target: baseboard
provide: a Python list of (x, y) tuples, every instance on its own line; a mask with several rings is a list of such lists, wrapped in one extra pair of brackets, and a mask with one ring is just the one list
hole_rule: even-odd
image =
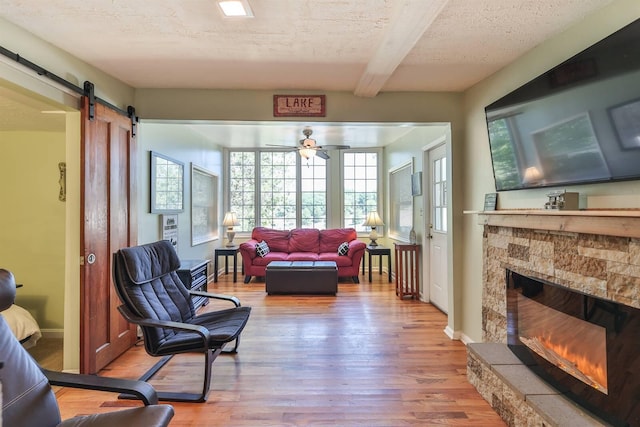
[(475, 342), (474, 340), (464, 334), (461, 334), (460, 339), (465, 345), (465, 346), (467, 345)]
[(64, 337), (64, 330), (60, 329), (41, 329), (42, 336), (45, 338), (59, 339), (63, 339)]
[(461, 333), (455, 331), (447, 325), (447, 326), (444, 330), (444, 332), (450, 339), (455, 340), (459, 340), (460, 338)]
[(450, 339), (455, 340), (460, 340), (466, 346), (467, 344), (475, 342), (475, 341), (463, 333), (459, 331), (455, 331), (447, 325), (447, 326), (444, 330), (444, 332)]

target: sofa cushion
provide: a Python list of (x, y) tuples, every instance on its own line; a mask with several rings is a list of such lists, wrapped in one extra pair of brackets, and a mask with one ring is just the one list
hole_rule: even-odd
[(349, 244), (348, 242), (344, 242), (340, 244), (338, 248), (338, 255), (347, 255), (348, 253), (349, 248)]
[(318, 253), (312, 252), (293, 252), (289, 254), (288, 253), (287, 260), (290, 261), (314, 261), (318, 260)]
[[(304, 229), (293, 229), (290, 233), (288, 252), (290, 253), (299, 252), (309, 252), (318, 254), (319, 250), (319, 237), (320, 231), (317, 229)], [(334, 250), (337, 251), (337, 244)]]
[(337, 252), (341, 243), (351, 241), (357, 239), (357, 234), (355, 228), (341, 228), (337, 229), (329, 229), (320, 231), (319, 253), (330, 252)]
[(326, 252), (328, 253), (322, 253), (318, 254), (318, 261), (334, 261), (338, 267), (348, 267), (353, 265), (353, 259), (349, 256), (343, 256), (339, 255), (335, 252), (330, 252), (332, 253)]
[(284, 252), (277, 252), (271, 251), (264, 257), (257, 257), (252, 260), (252, 264), (258, 266), (264, 266), (268, 265), (271, 261), (286, 261), (289, 254)]
[(270, 249), (267, 243), (264, 240), (262, 241), (256, 245), (256, 251), (257, 255), (263, 258), (270, 252)]
[(289, 252), (289, 244), (290, 232), (285, 230), (278, 230), (262, 227), (255, 227), (252, 232), (252, 239), (256, 240), (259, 242), (264, 240), (268, 245), (271, 251), (278, 252)]

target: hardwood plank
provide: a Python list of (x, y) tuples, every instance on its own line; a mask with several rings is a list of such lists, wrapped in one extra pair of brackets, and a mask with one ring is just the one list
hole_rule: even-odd
[[(443, 332), (447, 317), (432, 305), (396, 297), (394, 286), (386, 281), (387, 275), (374, 275), (373, 283), (363, 280), (361, 284), (339, 283), (338, 296), (266, 295), (263, 282), (233, 283), (231, 274), (220, 276), (218, 283), (210, 283), (208, 288), (214, 292), (234, 294), (246, 305), (252, 307), (252, 316), (243, 334), (238, 355), (222, 355), (214, 362), (211, 392), (206, 404), (173, 403), (176, 414), (171, 426), (401, 426), (405, 425), (504, 426), (500, 418), (466, 380), (466, 350), (462, 342), (450, 340)], [(178, 355), (150, 382), (159, 390), (198, 391), (203, 370), (203, 358), (199, 355)], [(63, 419), (82, 413), (103, 412), (139, 404), (135, 402), (119, 400), (110, 394), (63, 389), (57, 393)], [(142, 346), (135, 346), (101, 371), (100, 375), (128, 378), (137, 378), (158, 360), (147, 355)], [(227, 306), (213, 302), (201, 310), (213, 310)]]

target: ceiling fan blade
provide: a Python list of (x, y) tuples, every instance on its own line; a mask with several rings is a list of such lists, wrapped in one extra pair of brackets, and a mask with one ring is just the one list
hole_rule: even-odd
[(286, 145), (267, 144), (264, 145), (271, 147), (287, 149), (291, 151), (298, 150), (298, 147), (294, 147)]
[(333, 150), (350, 149), (351, 147), (347, 145), (321, 145), (323, 146), (318, 147), (324, 150)]
[(324, 151), (317, 150), (319, 151), (316, 152), (316, 156), (326, 160), (330, 159), (329, 155)]

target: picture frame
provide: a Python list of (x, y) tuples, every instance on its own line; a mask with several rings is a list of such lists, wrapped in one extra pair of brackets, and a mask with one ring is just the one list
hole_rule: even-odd
[(412, 196), (418, 196), (422, 195), (422, 172), (417, 172), (411, 175), (412, 192)]
[(413, 227), (413, 207), (412, 182), (413, 160), (410, 160), (389, 170), (389, 208), (388, 223), (389, 237), (402, 242), (410, 243), (410, 232)]
[(191, 166), (191, 230), (192, 246), (194, 246), (215, 240), (219, 238), (218, 201), (218, 186), (219, 182), (218, 175), (192, 163)]
[(608, 109), (609, 116), (618, 140), (623, 150), (635, 150), (640, 149), (640, 138), (637, 136), (640, 135), (640, 99), (637, 99), (612, 107)]
[(161, 228), (162, 240), (168, 240), (172, 245), (177, 253), (178, 237), (178, 214), (160, 214), (161, 222)]
[(495, 193), (487, 193), (485, 194), (484, 203), (484, 211), (495, 211), (497, 207), (497, 205), (498, 193), (493, 192)]
[(151, 151), (150, 154), (150, 212), (163, 214), (180, 213), (184, 211), (184, 163), (161, 154), (157, 152)]

